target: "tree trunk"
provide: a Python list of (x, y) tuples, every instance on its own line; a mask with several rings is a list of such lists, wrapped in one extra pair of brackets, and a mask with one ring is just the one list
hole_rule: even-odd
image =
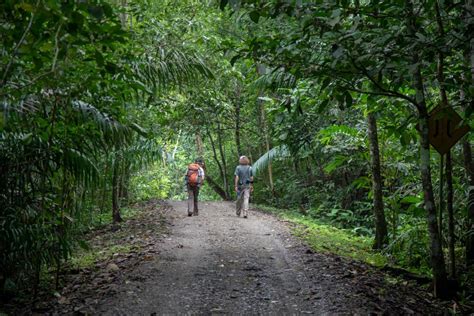
[[(260, 113), (261, 127), (262, 134), (265, 145), (266, 152), (270, 151), (270, 139), (268, 133), (268, 126), (266, 120), (265, 107), (262, 101), (258, 98), (257, 102)], [(272, 164), (270, 160), (268, 163), (268, 182), (272, 193), (274, 196), (274, 186), (273, 179)], [(257, 64), (257, 75), (261, 75), (265, 74), (265, 66), (261, 64)], [(259, 97), (262, 96), (262, 91), (259, 92)]]
[(199, 131), (197, 131), (195, 137), (196, 145), (197, 155), (202, 158), (204, 158), (203, 156), (204, 152), (204, 148), (201, 135)]
[(374, 209), (373, 208), (375, 223), (375, 241), (373, 247), (375, 249), (382, 249), (387, 244), (388, 240), (387, 225), (385, 217), (383, 201), (382, 182), (380, 160), (378, 138), (376, 120), (373, 113), (368, 113), (368, 129), (370, 148), (371, 158), (372, 180), (373, 191)]
[(430, 165), (430, 156), (428, 124), (428, 114), (426, 110), (425, 113), (420, 113), (419, 123), (420, 127), (421, 162), (420, 164), (422, 183), (424, 194), (424, 205), (427, 215), (428, 230), (429, 230), (431, 244), (430, 248), (431, 252), (431, 262), (433, 271), (434, 283), (434, 291), (436, 297), (445, 297), (446, 285), (447, 281), (444, 258), (442, 250), (441, 243), (436, 215), (436, 210), (432, 185)]
[(226, 200), (230, 200), (230, 191), (227, 176), (227, 167), (225, 155), (225, 151), (223, 145), (222, 137), (223, 131), (222, 131), (220, 122), (218, 122), (218, 137), (217, 135), (218, 141), (218, 147), (222, 162), (222, 173), (224, 189), (226, 194)]
[(443, 247), (443, 222), (444, 200), (444, 180), (445, 182), (444, 175), (444, 155), (440, 153), (440, 158), (439, 179), (439, 199), (438, 208), (439, 206), (438, 215), (438, 216), (439, 237)]
[[(206, 182), (208, 182), (213, 190), (220, 196), (221, 196), (223, 200), (230, 200), (230, 199), (226, 194), (225, 190), (221, 188), (213, 178), (206, 172), (206, 177), (205, 175)], [(200, 133), (198, 133), (200, 132), (196, 133), (196, 140), (197, 152), (200, 157), (202, 157), (204, 152), (202, 139)]]
[(181, 130), (179, 130), (178, 134), (174, 148), (172, 152), (172, 160), (174, 161), (178, 148), (180, 140), (181, 132)]
[(222, 199), (226, 201), (230, 201), (230, 199), (226, 194), (226, 193), (209, 175), (206, 175), (206, 180), (210, 185), (211, 187)]
[(463, 141), (463, 147), (464, 165), (466, 173), (466, 177), (468, 182), (468, 188), (467, 210), (468, 210), (467, 223), (466, 252), (466, 264), (469, 266), (474, 264), (474, 168), (472, 160), (472, 154), (471, 145), (469, 141), (467, 135)]
[(448, 222), (448, 244), (449, 264), (450, 278), (456, 278), (455, 253), (455, 242), (454, 221), (453, 198), (453, 192), (452, 169), (452, 162), (450, 150), (446, 156), (446, 171), (447, 193), (447, 200)]
[(130, 175), (128, 163), (124, 162), (123, 165), (123, 170), (121, 170), (121, 175), (119, 183), (119, 198), (127, 203), (128, 202), (129, 194), (128, 188), (129, 188)]
[[(438, 55), (437, 72), (436, 76), (440, 88), (439, 93), (440, 91), (441, 106), (448, 107), (448, 100), (447, 96), (445, 79), (444, 70), (445, 59), (444, 54), (441, 50), (438, 50)], [(439, 209), (438, 213), (439, 217), (438, 222), (440, 234), (440, 239), (443, 246), (443, 223), (444, 201), (443, 187), (444, 185), (444, 176), (443, 172), (444, 168), (444, 157), (441, 153), (440, 162), (440, 171), (439, 200)], [(440, 38), (445, 36), (443, 21), (441, 15), (441, 8), (438, 0), (435, 3), (436, 19)]]
[[(437, 215), (431, 177), (430, 152), (428, 122), (429, 116), (426, 104), (423, 87), (423, 79), (421, 73), (419, 56), (416, 50), (413, 51), (412, 65), (414, 65), (412, 72), (413, 79), (416, 96), (416, 104), (418, 111), (420, 142), (420, 157), (421, 155), (420, 165), (422, 184), (424, 196), (424, 205), (427, 215), (427, 221), (430, 238), (431, 263), (433, 272), (434, 293), (436, 297), (444, 298), (448, 294), (446, 270), (444, 258), (442, 250), (441, 243), (436, 215)], [(411, 0), (406, 0), (407, 14), (407, 27), (410, 34), (414, 37), (418, 27)]]
[[(222, 166), (217, 154), (214, 141), (211, 133), (208, 129), (207, 132), (211, 144), (213, 155), (213, 157), (217, 164), (219, 169), (220, 174), (223, 179), (225, 179), (225, 174)], [(218, 190), (222, 190), (224, 193), (225, 198), (223, 199), (227, 200), (230, 199), (230, 194), (227, 194), (227, 190), (224, 190), (219, 187), (218, 186)], [(220, 196), (221, 194), (221, 193), (217, 191), (216, 191)]]
[(113, 164), (112, 190), (112, 207), (113, 223), (123, 222), (120, 213), (119, 195), (120, 183), (120, 176), (119, 172), (120, 162), (119, 154), (115, 153), (115, 158)]
[(241, 137), (240, 133), (241, 123), (241, 114), (240, 116), (241, 111), (240, 86), (237, 90), (236, 94), (235, 103), (235, 139), (237, 152), (237, 156), (240, 157), (243, 153), (241, 146)]
[[(468, 190), (467, 206), (468, 210), (467, 223), (466, 254), (466, 265), (474, 265), (474, 169), (471, 145), (467, 134), (463, 141), (463, 149), (464, 163), (469, 191)], [(471, 38), (469, 47), (465, 53), (465, 57), (470, 69), (470, 73), (465, 76), (466, 86), (466, 91), (472, 90), (474, 83), (474, 38)], [(474, 17), (474, 0), (468, 0), (465, 9), (465, 18), (467, 22)], [(466, 113), (469, 108), (474, 108), (474, 99), (471, 94), (469, 102), (465, 107)], [(474, 30), (474, 24), (470, 22), (469, 27), (468, 34), (473, 34)]]
[(110, 171), (109, 168), (108, 158), (107, 158), (104, 170), (104, 179), (99, 182), (102, 186), (102, 192), (99, 198), (100, 198), (99, 203), (99, 211), (102, 212), (106, 209), (106, 201), (108, 201), (107, 192), (108, 194), (109, 174)]
[[(127, 25), (127, 20), (128, 18), (126, 13), (120, 13), (120, 18), (121, 24), (123, 29), (125, 29)], [(121, 6), (123, 10), (126, 10), (127, 6), (127, 0), (121, 0)]]

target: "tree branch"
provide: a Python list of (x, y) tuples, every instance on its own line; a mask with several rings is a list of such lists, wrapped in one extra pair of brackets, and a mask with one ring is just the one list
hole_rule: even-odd
[[(13, 50), (12, 55), (5, 69), (4, 73), (2, 77), (1, 86), (2, 87), (5, 85), (7, 76), (9, 72), (19, 48), (23, 43), (26, 37), (30, 30), (35, 16), (34, 12), (32, 12), (31, 15), (30, 20), (22, 36), (18, 42)], [(36, 4), (36, 8), (38, 6), (40, 1), (38, 0)]]

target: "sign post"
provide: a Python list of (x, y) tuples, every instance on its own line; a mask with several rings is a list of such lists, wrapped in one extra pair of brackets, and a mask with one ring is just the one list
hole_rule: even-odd
[(438, 106), (430, 112), (430, 116), (428, 124), (429, 130), (429, 143), (440, 153), (440, 176), (439, 199), (439, 218), (438, 220), (440, 237), (442, 241), (442, 225), (443, 219), (442, 215), (443, 205), (443, 175), (444, 155), (450, 152), (450, 150), (469, 130), (469, 126), (465, 125), (458, 126), (463, 119), (450, 107)]

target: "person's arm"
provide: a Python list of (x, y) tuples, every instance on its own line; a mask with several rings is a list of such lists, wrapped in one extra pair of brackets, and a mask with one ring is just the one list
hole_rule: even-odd
[(251, 166), (250, 169), (250, 190), (252, 193), (253, 189), (253, 183), (254, 179), (253, 174), (253, 170)]
[(234, 174), (234, 182), (235, 192), (238, 192), (238, 188), (239, 178), (237, 170), (237, 167)]
[(205, 177), (205, 173), (204, 168), (200, 167), (201, 175), (202, 183), (204, 181)]
[(238, 185), (239, 179), (238, 175), (235, 175), (234, 180), (235, 191), (238, 192)]

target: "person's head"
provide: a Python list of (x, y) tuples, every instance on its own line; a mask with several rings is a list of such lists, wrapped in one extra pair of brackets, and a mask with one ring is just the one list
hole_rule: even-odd
[(203, 159), (199, 157), (195, 159), (195, 163), (196, 163), (202, 166), (204, 163)]
[(239, 164), (242, 165), (249, 165), (250, 163), (249, 159), (247, 159), (249, 158), (245, 156), (241, 156), (239, 159)]

